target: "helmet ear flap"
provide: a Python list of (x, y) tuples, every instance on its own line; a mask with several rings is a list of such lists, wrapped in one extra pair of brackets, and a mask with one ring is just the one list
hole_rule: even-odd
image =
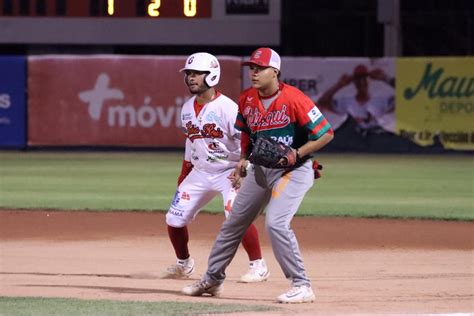
[(214, 73), (207, 73), (204, 80), (206, 84), (210, 87), (214, 86), (218, 83), (215, 81), (218, 81), (218, 75)]

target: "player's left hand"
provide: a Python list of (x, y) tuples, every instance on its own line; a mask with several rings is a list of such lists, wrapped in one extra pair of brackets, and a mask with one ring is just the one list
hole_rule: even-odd
[(375, 80), (386, 81), (388, 80), (388, 76), (387, 75), (382, 69), (378, 68), (377, 68), (370, 71), (369, 76), (370, 78)]
[(285, 168), (289, 168), (293, 167), (296, 163), (298, 159), (297, 149), (291, 148), (291, 150), (286, 153), (286, 155), (281, 158), (278, 163), (277, 166)]

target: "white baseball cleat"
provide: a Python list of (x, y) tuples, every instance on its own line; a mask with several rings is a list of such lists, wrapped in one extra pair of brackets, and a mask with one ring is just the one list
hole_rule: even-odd
[(174, 264), (167, 268), (166, 271), (161, 274), (161, 278), (166, 279), (186, 279), (190, 277), (194, 271), (194, 262), (193, 258), (190, 257), (190, 258), (183, 260), (178, 259), (176, 264)]
[(287, 292), (277, 297), (277, 301), (280, 303), (305, 303), (314, 302), (315, 298), (315, 296), (310, 286), (302, 285), (304, 286), (296, 286), (292, 288)]
[(213, 284), (207, 281), (201, 280), (187, 286), (182, 289), (182, 293), (189, 296), (201, 296), (205, 294), (208, 294), (212, 296), (220, 296), (223, 290), (223, 285), (221, 284)]
[(264, 259), (262, 258), (263, 259), (253, 260), (255, 261), (250, 261), (249, 266), (248, 272), (246, 274), (242, 275), (239, 281), (239, 282), (246, 283), (262, 282), (267, 280), (270, 274), (270, 273)]

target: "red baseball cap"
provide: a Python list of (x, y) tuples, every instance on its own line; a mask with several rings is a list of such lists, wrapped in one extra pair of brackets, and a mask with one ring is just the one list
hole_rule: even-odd
[(280, 55), (270, 48), (264, 47), (259, 48), (253, 52), (249, 60), (242, 63), (242, 65), (247, 66), (253, 64), (263, 67), (272, 67), (280, 71), (281, 63)]
[(359, 64), (354, 68), (353, 75), (356, 77), (360, 77), (367, 76), (369, 74), (368, 69), (365, 65), (361, 64)]

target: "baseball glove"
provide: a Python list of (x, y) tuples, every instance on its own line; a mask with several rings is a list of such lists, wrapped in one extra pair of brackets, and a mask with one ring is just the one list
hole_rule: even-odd
[(249, 157), (249, 161), (254, 164), (269, 168), (289, 168), (295, 165), (298, 159), (297, 151), (292, 148), (267, 136), (262, 136), (258, 138), (254, 144), (252, 151)]

